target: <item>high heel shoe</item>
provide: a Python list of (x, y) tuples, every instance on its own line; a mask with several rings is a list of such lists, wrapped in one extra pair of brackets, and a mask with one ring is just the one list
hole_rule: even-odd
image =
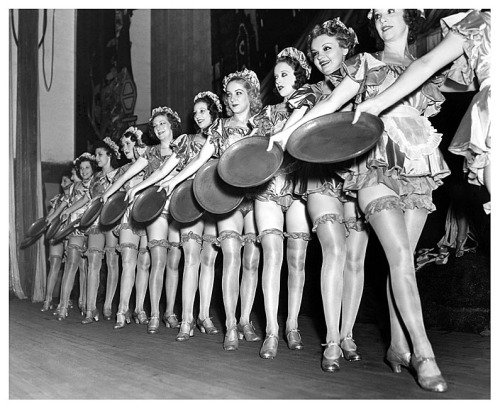
[(260, 357), (266, 359), (272, 359), (276, 357), (277, 353), (278, 343), (278, 339), (277, 335), (271, 334), (266, 334), (266, 337), (263, 343), (259, 353)]
[(176, 314), (172, 314), (168, 315), (165, 313), (163, 316), (163, 320), (167, 328), (179, 328), (180, 326), (180, 324), (177, 318)]
[(362, 358), (358, 351), (357, 350), (357, 346), (351, 336), (347, 336), (341, 341), (340, 346), (341, 348), (343, 353), (344, 359), (348, 361), (360, 361)]
[(286, 335), (287, 345), (288, 343), (288, 348), (291, 350), (302, 350), (304, 347), (303, 343), (302, 343), (300, 334), (298, 329), (293, 329), (289, 331), (288, 331)]
[(48, 301), (44, 301), (44, 302), (41, 309), (42, 312), (45, 312), (50, 310), (53, 309), (53, 305), (52, 302)]
[(179, 332), (176, 338), (176, 340), (181, 342), (189, 340), (190, 337), (194, 336), (194, 332), (195, 322), (194, 320), (190, 322), (184, 321), (181, 323)]
[(145, 312), (146, 311), (141, 311), (137, 313), (135, 312), (134, 311), (133, 318), (136, 324), (145, 325), (146, 325), (150, 322), (149, 321)]
[(84, 316), (86, 315), (86, 306), (85, 302), (80, 302), (80, 300), (78, 303), (78, 307), (81, 315)]
[(151, 316), (148, 324), (147, 331), (150, 334), (155, 334), (158, 332), (159, 328), (159, 322), (160, 324), (159, 316), (155, 315)]
[(110, 309), (103, 308), (103, 318), (106, 320), (111, 320), (112, 316), (112, 310)]
[(394, 373), (401, 373), (401, 365), (409, 369), (410, 364), (411, 352), (406, 352), (402, 354), (395, 352), (390, 346), (386, 354), (386, 359), (392, 368)]
[[(477, 242), (469, 236), (468, 236), (464, 239), (458, 239), (456, 240), (455, 251), (455, 257), (458, 258), (462, 257), (464, 254), (469, 252), (471, 253), (475, 253), (476, 251), (477, 246)], [(467, 246), (466, 248), (466, 243), (469, 239), (473, 242), (472, 246)]]
[(57, 320), (61, 321), (62, 320), (66, 319), (66, 318), (68, 315), (68, 308), (66, 307), (60, 307), (58, 311), (57, 318)]
[[(321, 344), (326, 347), (323, 353), (321, 365), (323, 371), (328, 372), (336, 372), (340, 370), (339, 360), (343, 354), (342, 350), (339, 345), (335, 342), (329, 342), (326, 344)], [(334, 356), (332, 357), (328, 356)]]
[(238, 324), (237, 328), (238, 334), (240, 340), (244, 338), (248, 342), (254, 342), (259, 341), (262, 339), (255, 333), (255, 329), (252, 323), (252, 322), (249, 323), (244, 325)]
[(197, 321), (197, 325), (201, 333), (205, 333), (209, 335), (215, 335), (219, 333), (219, 331), (213, 324), (211, 320), (211, 317), (206, 317), (203, 321), (198, 318)]
[(430, 362), (436, 364), (435, 358), (433, 357), (421, 358), (417, 359), (415, 355), (412, 355), (411, 360), (411, 365), (417, 373), (417, 379), (420, 386), (425, 390), (435, 392), (443, 392), (447, 391), (448, 387), (446, 382), (441, 374), (429, 376), (421, 373), (422, 368), (425, 364)]
[(224, 340), (223, 345), (224, 350), (229, 351), (233, 351), (238, 349), (239, 345), (239, 334), (236, 325), (227, 330)]
[(87, 311), (86, 315), (84, 320), (81, 321), (82, 324), (89, 324), (93, 322), (95, 320), (96, 322), (99, 321), (99, 313), (97, 309), (92, 310), (94, 311)]
[(129, 309), (126, 313), (117, 312), (116, 317), (116, 324), (114, 325), (114, 329), (120, 329), (124, 328), (126, 324), (130, 324), (131, 322), (131, 314)]

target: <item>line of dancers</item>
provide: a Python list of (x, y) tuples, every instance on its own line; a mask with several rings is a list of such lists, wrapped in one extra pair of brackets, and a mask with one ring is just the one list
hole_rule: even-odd
[[(122, 219), (110, 227), (102, 226), (97, 219), (90, 228), (73, 231), (63, 243), (50, 242), (50, 268), (42, 311), (53, 309), (52, 296), (63, 256), (65, 260), (59, 302), (54, 313), (59, 320), (66, 319), (76, 272), (80, 269), (80, 307), (86, 325), (101, 319), (96, 304), (100, 271), (105, 256), (108, 275), (102, 317), (112, 319), (112, 303), (119, 283), (119, 305), (114, 328), (121, 329), (133, 320), (147, 326), (147, 333), (157, 334), (161, 320), (169, 328), (178, 328), (177, 341), (188, 341), (196, 328), (210, 336), (219, 332), (209, 317), (217, 252), (222, 251), (222, 295), (225, 314), (224, 350), (236, 351), (241, 340), (260, 342), (250, 318), (258, 282), (258, 269), (262, 251), (262, 287), (266, 320), (265, 336), (259, 354), (265, 360), (278, 356), (278, 306), (282, 265), (286, 254), (288, 276), (285, 339), (290, 350), (303, 350), (298, 321), (305, 278), (305, 262), (308, 243), (316, 233), (322, 250), (321, 291), (326, 330), (321, 366), (326, 373), (340, 370), (340, 360), (355, 361), (363, 359), (353, 338), (353, 329), (362, 296), (365, 255), (370, 232), (378, 236), (390, 266), (387, 288), (391, 327), (391, 342), (385, 358), (395, 372), (401, 372), (401, 366), (415, 369), (419, 386), (428, 391), (443, 392), (448, 390), (426, 333), (416, 280), (413, 254), (428, 214), (433, 211), (432, 193), (450, 172), (438, 147), (442, 136), (431, 125), (427, 117), (438, 114), (444, 99), (442, 91), (457, 91), (456, 81), (469, 87), (479, 81), (480, 89), (454, 140), (451, 151), (464, 156), (471, 182), (489, 186), (489, 79), (490, 13), (475, 10), (443, 19), (446, 38), (430, 53), (417, 61), (407, 50), (425, 15), (422, 9), (372, 9), (367, 16), (374, 35), (380, 42), (381, 52), (354, 54), (357, 36), (337, 18), (316, 26), (308, 35), (306, 54), (290, 46), (278, 53), (274, 70), (275, 88), (282, 100), (279, 104), (262, 107), (259, 79), (249, 68), (224, 76), (222, 101), (211, 91), (200, 92), (193, 99), (193, 117), (198, 133), (181, 135), (181, 120), (174, 110), (166, 106), (153, 109), (148, 126), (157, 143), (146, 146), (140, 129), (129, 127), (118, 142), (107, 138), (97, 145), (93, 154), (84, 153), (75, 160), (71, 176), (63, 177), (63, 193), (52, 200), (48, 219), (76, 220), (97, 197), (106, 203), (115, 192), (124, 191), (130, 204)], [(221, 216), (207, 213), (192, 223), (177, 223), (169, 213), (170, 198), (176, 186), (189, 179), (207, 162), (221, 157), (231, 144), (254, 135), (269, 136), (269, 150), (275, 142), (285, 149), (283, 164), (271, 180), (252, 190), (235, 210)], [(380, 115), (386, 129), (373, 149), (345, 164), (316, 164), (299, 161), (285, 152), (288, 139), (294, 130), (307, 121), (328, 113), (356, 110), (355, 122), (361, 111)], [(130, 212), (139, 192), (152, 185), (165, 190), (169, 199), (160, 215), (149, 224), (136, 223)], [(180, 321), (173, 310), (179, 281), (179, 261), (184, 256), (182, 280), (182, 313)], [(308, 84), (312, 69), (309, 60), (324, 78), (316, 84)], [(165, 287), (166, 309), (161, 316), (159, 300)], [(148, 288), (151, 308), (149, 317), (143, 306)], [(122, 167), (116, 165), (121, 153), (130, 161)], [(199, 291), (198, 317), (194, 315), (195, 292)], [(129, 302), (135, 285), (135, 302), (132, 310)], [(445, 71), (438, 71), (454, 60), (454, 65)], [(235, 316), (239, 301), (241, 315)]]

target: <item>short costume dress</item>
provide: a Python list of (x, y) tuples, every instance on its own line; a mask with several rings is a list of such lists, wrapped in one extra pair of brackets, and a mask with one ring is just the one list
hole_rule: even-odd
[[(69, 199), (74, 186), (73, 182), (67, 189), (64, 193), (60, 193), (54, 196), (49, 202), (49, 212), (54, 211), (63, 203), (69, 203)], [(56, 244), (53, 239), (49, 239), (49, 244)]]
[[(92, 199), (99, 197), (111, 186), (113, 179), (117, 172), (117, 170), (115, 169), (105, 174), (101, 171), (95, 174), (89, 187), (89, 194), (91, 199), (84, 208), (86, 209), (90, 206)], [(110, 229), (105, 226), (100, 225), (100, 217), (96, 217), (98, 218), (89, 226), (85, 232), (87, 235), (92, 234), (94, 235), (103, 233)]]
[[(445, 99), (439, 89), (444, 80), (444, 76), (438, 76), (430, 79), (419, 88), (394, 105), (380, 116), (384, 124), (384, 131), (374, 148), (352, 160), (350, 168), (339, 173), (344, 180), (343, 188), (347, 193), (380, 184), (384, 184), (395, 192), (400, 198), (389, 197), (371, 202), (364, 211), (367, 219), (374, 213), (387, 208), (413, 209), (418, 208), (425, 209), (430, 212), (436, 209), (432, 201), (432, 192), (443, 183), (442, 179), (451, 173), (438, 147), (442, 136), (432, 126), (427, 117), (436, 115)], [(365, 53), (359, 54), (346, 61), (343, 68), (349, 77), (361, 85), (355, 102), (360, 103), (377, 95), (394, 83), (405, 70), (404, 66), (387, 64), (380, 60), (383, 54), (379, 52), (374, 54)]]
[[(90, 201), (90, 186), (93, 181), (94, 175), (89, 180), (85, 181), (77, 181), (74, 185), (68, 201), (68, 207), (70, 207), (79, 200), (86, 196)], [(70, 223), (80, 218), (86, 210), (86, 206), (83, 206), (78, 209), (69, 215), (67, 223)], [(86, 233), (77, 228), (73, 232), (68, 235), (68, 237), (77, 236), (81, 237), (86, 236)]]
[[(225, 151), (227, 149), (234, 143), (245, 138), (250, 137), (250, 128), (244, 128), (228, 126), (230, 118), (220, 118), (215, 121), (212, 124), (207, 130), (207, 134), (209, 137), (208, 141), (214, 145), (214, 149), (215, 151), (213, 157), (219, 159)], [(253, 201), (251, 197), (246, 197), (237, 208), (244, 216), (251, 211), (253, 211)]]
[[(164, 163), (169, 159), (171, 155), (162, 156), (161, 151), (161, 144), (150, 146), (145, 145), (141, 146), (136, 145), (134, 148), (134, 154), (136, 158), (142, 157), (146, 159), (148, 163), (144, 170), (144, 180), (148, 178), (152, 174)], [(167, 200), (163, 210), (159, 217), (162, 217), (170, 221), (171, 219), (169, 212), (170, 196)], [(170, 149), (174, 152), (175, 141), (170, 142)], [(172, 177), (178, 173), (175, 168), (169, 176)]]
[(484, 185), (484, 168), (490, 164), (490, 154), (491, 144), (490, 127), (491, 121), (489, 108), (491, 99), (490, 81), (491, 53), (491, 13), (474, 10), (466, 13), (461, 13), (447, 17), (441, 20), (442, 31), (444, 36), (451, 33), (464, 37), (463, 55), (456, 60), (447, 73), (447, 77), (460, 84), (469, 85), (476, 79), (480, 86), (479, 91), (475, 94), (467, 111), (464, 116), (448, 149), (452, 153), (466, 157), (464, 167), (468, 174), (468, 179), (471, 184), (478, 185)]
[[(345, 195), (343, 188), (343, 181), (339, 174), (340, 164), (327, 164), (305, 163), (305, 161), (298, 171), (298, 176), (296, 179), (295, 194), (302, 196), (306, 201), (309, 195), (314, 194), (319, 194), (334, 197), (344, 203), (348, 201), (355, 201), (355, 194), (351, 195)], [(307, 84), (296, 91), (289, 99), (289, 104), (293, 109), (297, 109), (306, 106), (310, 109), (319, 102), (327, 98), (330, 93), (325, 93), (325, 81), (321, 81), (315, 84)], [(347, 218), (343, 215), (333, 214), (326, 214), (313, 221), (313, 233), (317, 230), (318, 225), (327, 222), (335, 222), (343, 224), (346, 230), (346, 235), (349, 235), (350, 230), (363, 231), (367, 228), (364, 218), (356, 205), (355, 215)], [(342, 81), (343, 77), (340, 70), (327, 77), (329, 81), (334, 88)], [(348, 103), (341, 110), (352, 110), (352, 104)]]
[[(177, 172), (181, 171), (199, 154), (207, 139), (207, 135), (201, 131), (195, 134), (184, 134), (178, 137), (171, 146), (174, 153), (179, 160), (179, 162), (176, 168)], [(217, 244), (217, 236), (213, 235), (205, 234), (201, 237), (191, 231), (188, 233), (181, 233), (181, 244), (191, 239), (193, 239), (201, 245), (205, 241), (213, 244)], [(188, 179), (194, 179), (195, 175), (193, 175)], [(205, 219), (209, 216), (205, 215)], [(213, 220), (210, 221), (215, 224)], [(181, 227), (185, 226), (187, 225), (181, 225)]]
[[(282, 165), (272, 179), (256, 189), (255, 199), (263, 201), (273, 201), (280, 205), (283, 212), (286, 212), (294, 200), (300, 199), (294, 195), (295, 179), (295, 174), (301, 163), (290, 155), (285, 150)], [(287, 102), (283, 102), (276, 105), (270, 105), (265, 107), (256, 115), (252, 117), (249, 121), (253, 128), (257, 130), (256, 134), (269, 137), (281, 131), (285, 125), (292, 112)]]

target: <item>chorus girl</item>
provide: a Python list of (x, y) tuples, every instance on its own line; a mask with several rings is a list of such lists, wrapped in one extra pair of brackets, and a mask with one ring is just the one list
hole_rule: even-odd
[[(180, 224), (180, 240), (182, 244), (184, 255), (184, 268), (182, 284), (182, 320), (177, 338), (178, 341), (187, 341), (192, 334), (195, 323), (193, 309), (196, 292), (199, 286), (200, 294), (200, 309), (198, 318), (196, 322), (202, 332), (214, 335), (218, 333), (209, 316), (209, 310), (212, 293), (214, 277), (214, 265), (217, 253), (216, 240), (216, 227), (212, 216), (206, 214), (200, 219), (192, 223)], [(172, 146), (174, 153), (166, 162), (149, 177), (128, 192), (128, 198), (132, 203), (137, 192), (162, 180), (170, 175), (173, 170), (181, 171), (199, 152), (206, 141), (206, 130), (221, 113), (222, 107), (218, 97), (209, 90), (196, 95), (194, 99), (193, 115), (195, 123), (199, 130), (196, 134), (185, 134), (176, 139)]]
[[(64, 271), (61, 284), (60, 302), (57, 309), (57, 320), (64, 320), (68, 314), (69, 299), (73, 286), (76, 273), (86, 250), (86, 244), (87, 238), (84, 232), (77, 228), (68, 237), (66, 248), (66, 258)], [(85, 210), (85, 204), (90, 201), (90, 197), (89, 188), (95, 171), (97, 167), (95, 157), (89, 153), (85, 152), (74, 161), (74, 165), (78, 170), (81, 181), (76, 182), (71, 196), (69, 200), (68, 207), (62, 211), (61, 218), (69, 223), (79, 219)]]
[[(218, 240), (222, 249), (223, 259), (223, 270), (222, 281), (223, 299), (226, 318), (226, 333), (223, 345), (224, 349), (228, 351), (238, 350), (240, 338), (252, 342), (260, 340), (250, 320), (250, 315), (254, 300), (258, 279), (259, 249), (256, 243), (256, 228), (252, 200), (246, 198), (237, 209), (225, 215), (221, 215), (217, 218)], [(253, 71), (246, 69), (229, 74), (223, 80), (224, 100), (229, 118), (218, 119), (207, 131), (208, 138), (198, 155), (177, 175), (161, 184), (169, 195), (178, 184), (195, 174), (197, 170), (213, 156), (220, 157), (229, 146), (237, 141), (250, 136), (249, 118), (259, 112), (262, 106), (260, 98), (260, 84), (256, 75)], [(241, 299), (241, 312), (239, 324), (236, 319), (236, 308), (239, 295)], [(242, 270), (241, 288), (239, 288), (240, 266)], [(243, 260), (241, 256), (241, 246), (244, 246)]]
[[(100, 272), (104, 255), (106, 255), (107, 277), (106, 293), (103, 311), (106, 311), (106, 318), (111, 307), (118, 283), (119, 267), (118, 254), (116, 250), (118, 239), (114, 234), (112, 228), (104, 228), (99, 224), (99, 216), (94, 222), (86, 231), (88, 238), (88, 247), (87, 251), (88, 267), (86, 302), (86, 314), (82, 324), (88, 324), (99, 320), (99, 313), (97, 309), (97, 296), (100, 280)], [(118, 146), (110, 137), (106, 137), (103, 141), (98, 141), (95, 150), (95, 156), (97, 165), (101, 170), (94, 175), (89, 191), (91, 200), (99, 200), (103, 192), (109, 187), (118, 167), (118, 162), (120, 155)]]
[[(313, 232), (316, 232), (322, 249), (323, 257), (321, 272), (321, 290), (327, 331), (325, 348), (321, 364), (323, 371), (336, 372), (340, 369), (339, 360), (341, 356), (350, 361), (360, 360), (361, 356), (352, 337), (353, 329), (361, 299), (364, 281), (364, 261), (368, 237), (367, 229), (358, 209), (356, 200), (347, 198), (342, 191), (342, 182), (337, 174), (337, 167), (319, 164), (305, 164), (299, 171), (299, 180), (295, 192), (303, 197), (307, 202), (307, 209), (313, 223)], [(352, 51), (357, 42), (357, 38), (353, 30), (345, 26), (337, 17), (314, 27), (307, 39), (309, 58), (325, 78), (318, 83), (304, 86), (289, 98), (289, 105), (294, 108), (311, 107), (328, 97), (342, 79), (340, 71), (341, 64)], [(352, 104), (345, 104), (343, 110), (352, 110)], [(280, 141), (278, 134), (270, 139)], [(285, 129), (294, 124), (287, 122)]]
[[(64, 242), (55, 242), (51, 239), (49, 242), (49, 264), (50, 266), (46, 285), (45, 298), (41, 310), (43, 312), (50, 310), (53, 308), (52, 302), (53, 294), (60, 272), (62, 263), (62, 258), (64, 254)], [(50, 201), (50, 209), (46, 219), (48, 224), (51, 224), (61, 213), (68, 205), (68, 201), (72, 191), (75, 182), (80, 180), (77, 175), (76, 169), (72, 167), (71, 171), (63, 174), (60, 185), (63, 191), (63, 192), (53, 197)]]
[[(147, 325), (149, 321), (144, 308), (144, 302), (148, 286), (150, 259), (147, 243), (146, 229), (131, 218), (131, 206), (129, 206), (119, 224), (113, 229), (115, 234), (120, 238), (117, 248), (121, 255), (122, 272), (120, 279), (120, 297), (118, 311), (129, 311), (129, 303), (131, 294), (135, 284), (136, 302), (133, 317), (137, 324)], [(129, 127), (124, 133), (120, 140), (122, 152), (130, 162), (119, 168), (114, 177), (113, 184), (135, 163), (134, 147), (142, 145), (142, 131), (135, 127)], [(127, 191), (143, 180), (144, 171), (140, 171), (123, 183), (120, 190)], [(122, 329), (125, 325), (125, 320), (119, 320), (115, 325), (114, 329)], [(103, 312), (106, 318), (111, 319), (111, 304), (108, 312)]]
[[(288, 313), (285, 332), (288, 347), (293, 350), (301, 350), (303, 346), (298, 328), (298, 320), (305, 278), (305, 261), (308, 241), (311, 240), (310, 225), (304, 200), (294, 194), (295, 183), (293, 179), (300, 164), (285, 152), (283, 164), (275, 176), (258, 191), (254, 204), (256, 221), (259, 232), (258, 238), (262, 245), (263, 253), (263, 263), (262, 284), (267, 322), (266, 329), (266, 337), (260, 351), (260, 356), (267, 359), (276, 357), (278, 342), (278, 311), (281, 269), (283, 258), (283, 239), (287, 237), (288, 291)], [(274, 70), (275, 88), (284, 101), (278, 104), (267, 106), (257, 115), (249, 119), (258, 134), (271, 136), (282, 129), (287, 121), (291, 123), (302, 116), (307, 109), (306, 104), (295, 112), (288, 104), (289, 97), (306, 82), (310, 75), (311, 68), (302, 52), (292, 47), (283, 50), (278, 54)], [(286, 217), (286, 232), (283, 231)]]
[[(180, 243), (176, 243), (170, 238), (178, 236), (177, 222), (172, 221), (168, 213), (168, 206), (161, 213), (155, 220), (147, 224), (146, 229), (151, 260), (149, 283), (149, 290), (151, 306), (151, 315), (148, 325), (147, 332), (153, 334), (158, 332), (160, 320), (159, 304), (163, 287), (163, 279), (165, 268), (167, 268), (166, 283), (167, 290), (166, 325), (173, 327), (179, 326), (173, 310), (178, 282), (178, 271), (177, 267), (181, 256), (179, 247)], [(164, 162), (174, 153), (171, 145), (173, 140), (180, 134), (181, 122), (177, 113), (167, 106), (153, 109), (149, 124), (159, 143), (152, 146), (141, 145), (134, 148), (135, 161), (111, 186), (102, 196), (104, 202), (130, 179), (144, 170), (144, 178), (149, 177)], [(132, 314), (130, 310), (119, 310), (117, 314), (116, 327), (120, 328), (131, 321)], [(167, 249), (169, 249), (168, 260), (167, 266)]]
[[(359, 204), (368, 221), (380, 240), (390, 266), (389, 308), (391, 323), (391, 343), (386, 357), (395, 372), (401, 372), (401, 366), (414, 367), (419, 385), (425, 390), (443, 392), (447, 390), (447, 385), (437, 365), (432, 347), (426, 334), (414, 268), (413, 253), (429, 212), (435, 209), (432, 200), (432, 191), (442, 184), (442, 179), (450, 173), (438, 148), (441, 137), (432, 127), (427, 117), (437, 113), (444, 98), (438, 88), (441, 81), (437, 78), (424, 84), (420, 88), (391, 107), (381, 118), (384, 123), (384, 132), (373, 149), (355, 160), (352, 166), (343, 174), (345, 191), (357, 192)], [(320, 102), (299, 121), (278, 137), (285, 141), (292, 131), (304, 122), (316, 117), (336, 111), (355, 96), (358, 102), (372, 98), (390, 86), (406, 69), (414, 59), (408, 51), (408, 41), (414, 41), (417, 29), (424, 15), (423, 10), (411, 9), (373, 9), (368, 15), (369, 23), (383, 43), (383, 50), (374, 54), (362, 53), (345, 63), (346, 76), (327, 99)], [(406, 338), (402, 325), (406, 327), (410, 340)]]

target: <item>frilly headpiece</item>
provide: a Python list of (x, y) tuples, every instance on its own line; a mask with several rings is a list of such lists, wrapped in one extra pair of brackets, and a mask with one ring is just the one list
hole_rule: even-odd
[(114, 153), (117, 159), (120, 159), (121, 155), (120, 154), (118, 145), (109, 137), (106, 137), (103, 141), (105, 144), (109, 146), (109, 147)]
[[(423, 9), (415, 9), (420, 12), (420, 18), (421, 16), (424, 20), (425, 18), (425, 10)], [(368, 13), (367, 17), (370, 21), (373, 17), (373, 13), (374, 9), (370, 9), (369, 13)]]
[(311, 67), (307, 61), (305, 54), (301, 51), (293, 47), (288, 47), (284, 49), (277, 55), (277, 58), (284, 57), (289, 57), (294, 59), (298, 61), (300, 65), (306, 72), (306, 78), (309, 79), (311, 74)]
[(87, 152), (85, 152), (83, 153), (73, 161), (73, 165), (77, 165), (80, 162), (84, 160), (87, 160), (95, 162), (96, 160), (95, 156)]
[(195, 102), (199, 99), (204, 97), (208, 97), (209, 98), (213, 101), (216, 106), (218, 113), (222, 112), (222, 106), (219, 99), (217, 95), (210, 91), (205, 91), (197, 94), (194, 98), (193, 102)]
[(152, 112), (151, 116), (149, 120), (151, 122), (155, 116), (160, 115), (165, 115), (169, 114), (174, 117), (174, 118), (180, 125), (181, 121), (181, 120), (177, 113), (170, 108), (165, 106), (163, 107), (158, 107), (153, 109)]
[(135, 135), (139, 141), (141, 141), (143, 133), (141, 130), (136, 127), (130, 126), (124, 133), (124, 135), (128, 133), (131, 133)]
[(328, 28), (332, 29), (339, 28), (344, 31), (348, 33), (352, 36), (354, 40), (354, 44), (353, 47), (360, 43), (359, 42), (356, 34), (354, 30), (350, 27), (349, 28), (341, 21), (339, 17), (334, 18), (336, 19), (325, 21), (322, 25), (323, 28)]
[(226, 88), (228, 83), (235, 78), (241, 78), (247, 82), (251, 84), (251, 86), (255, 88), (259, 91), (260, 89), (260, 83), (257, 76), (254, 71), (245, 68), (243, 71), (237, 71), (230, 74), (224, 77), (223, 82), (223, 91), (226, 92)]

